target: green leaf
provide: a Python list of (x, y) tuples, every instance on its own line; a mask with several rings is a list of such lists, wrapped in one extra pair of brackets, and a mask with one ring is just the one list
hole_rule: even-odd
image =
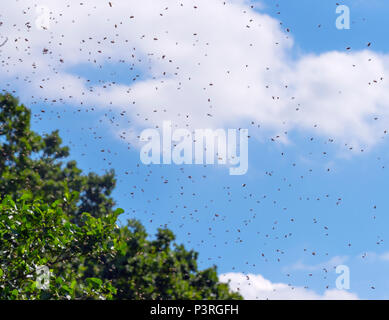
[(88, 284), (88, 285), (92, 285), (95, 288), (99, 288), (102, 284), (103, 283), (101, 279), (97, 278), (87, 278), (86, 280)]

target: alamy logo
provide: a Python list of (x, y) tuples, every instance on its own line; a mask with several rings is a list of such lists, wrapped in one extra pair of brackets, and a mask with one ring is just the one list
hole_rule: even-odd
[(36, 287), (41, 290), (48, 290), (50, 287), (50, 271), (48, 267), (46, 266), (40, 266), (36, 267), (36, 272), (37, 276), (36, 281)]
[(36, 13), (38, 16), (35, 21), (35, 25), (38, 29), (43, 30), (48, 30), (50, 27), (50, 10), (48, 7), (44, 6), (40, 6), (36, 8)]
[(336, 273), (339, 274), (341, 274), (337, 277), (336, 282), (336, 288), (340, 290), (344, 290), (343, 289), (349, 290), (350, 288), (350, 270), (348, 266), (344, 265), (340, 265), (336, 267)]
[[(248, 129), (228, 129), (227, 132), (223, 129), (211, 130), (213, 129), (196, 129), (193, 133), (187, 129), (180, 128), (173, 130), (172, 125), (170, 121), (163, 121), (162, 138), (161, 140), (160, 130), (154, 129), (147, 129), (143, 130), (140, 136), (140, 141), (148, 143), (141, 148), (140, 159), (143, 164), (161, 164), (161, 153), (162, 155), (162, 164), (169, 164), (173, 163), (178, 165), (187, 164), (211, 164), (230, 165), (229, 171), (230, 175), (244, 175), (248, 169)], [(236, 141), (239, 133), (239, 143)], [(239, 146), (239, 155), (237, 152)]]
[(4, 41), (2, 36), (1, 38), (0, 36), (0, 47), (4, 46), (7, 42), (8, 41), (8, 37), (5, 37)]
[(337, 17), (336, 22), (336, 28), (340, 30), (345, 29), (350, 29), (350, 10), (348, 6), (344, 5), (338, 5), (336, 9), (336, 14), (341, 14)]

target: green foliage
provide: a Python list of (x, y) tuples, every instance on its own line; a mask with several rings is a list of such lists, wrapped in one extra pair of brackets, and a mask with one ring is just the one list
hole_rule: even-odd
[(69, 154), (69, 148), (61, 146), (62, 140), (57, 131), (41, 136), (31, 130), (30, 126), (31, 112), (26, 107), (18, 104), (18, 100), (10, 95), (0, 95), (0, 198), (10, 194), (15, 200), (27, 192), (32, 194), (34, 198), (40, 198), (45, 201), (52, 202), (58, 199), (63, 199), (66, 193), (76, 192), (76, 198), (65, 210), (76, 219), (84, 212), (89, 212), (93, 217), (111, 213), (114, 203), (109, 196), (115, 186), (114, 172), (110, 171), (101, 176), (91, 173), (87, 175), (82, 175), (82, 171), (78, 168), (75, 161), (62, 162)]
[[(26, 194), (15, 203), (11, 197), (5, 197), (0, 205), (0, 250), (2, 254), (0, 265), (0, 299), (50, 299), (103, 298), (112, 298), (116, 291), (108, 280), (85, 278), (82, 264), (76, 263), (84, 259), (96, 259), (103, 254), (115, 256), (115, 249), (112, 245), (115, 235), (114, 230), (115, 222), (119, 213), (99, 218), (95, 218), (86, 213), (81, 216), (80, 225), (71, 223), (69, 217), (63, 212), (61, 201), (55, 201), (51, 206), (39, 200), (30, 201), (32, 195)], [(37, 270), (40, 266), (48, 266), (51, 275), (48, 288), (41, 290), (37, 284), (36, 278)], [(71, 265), (78, 266), (74, 270)]]
[(197, 267), (198, 254), (193, 251), (187, 251), (184, 246), (173, 243), (175, 237), (171, 231), (166, 229), (159, 229), (155, 240), (148, 240), (144, 227), (138, 221), (129, 220), (128, 225), (116, 230), (119, 241), (116, 255), (106, 256), (100, 264), (92, 259), (87, 262), (88, 267), (87, 275), (98, 274), (103, 278), (108, 279), (117, 290), (115, 297), (119, 299), (151, 299), (155, 300), (178, 299), (241, 299), (238, 294), (230, 293), (227, 284), (218, 283), (216, 267), (210, 268), (200, 272)]
[[(150, 240), (144, 228), (138, 221), (130, 220), (127, 225), (120, 228), (115, 224), (122, 210), (113, 210), (114, 202), (110, 196), (115, 186), (114, 172), (110, 171), (101, 176), (93, 173), (84, 176), (74, 161), (64, 161), (69, 155), (68, 147), (63, 147), (58, 130), (42, 137), (30, 129), (31, 112), (10, 95), (0, 95), (0, 202), (0, 295), (0, 299), (241, 299), (239, 294), (230, 292), (227, 285), (218, 282), (216, 267), (200, 271), (197, 266), (198, 254), (174, 243), (175, 235), (168, 229), (159, 229), (155, 239)], [(38, 266), (47, 266), (50, 270), (51, 276), (48, 288), (40, 289), (36, 282)]]

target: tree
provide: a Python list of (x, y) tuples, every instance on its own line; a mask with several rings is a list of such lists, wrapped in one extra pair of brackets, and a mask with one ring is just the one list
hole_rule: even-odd
[(148, 236), (143, 226), (137, 220), (129, 220), (128, 225), (117, 230), (119, 244), (115, 255), (106, 255), (99, 265), (94, 259), (87, 260), (88, 269), (85, 276), (97, 276), (109, 280), (117, 290), (115, 297), (119, 299), (150, 299), (155, 300), (178, 299), (241, 299), (240, 295), (230, 292), (227, 284), (218, 282), (216, 266), (202, 271), (198, 270), (197, 263), (198, 253), (193, 251), (187, 251), (184, 246), (173, 243), (175, 236), (169, 229), (159, 229), (155, 240), (147, 240)]
[[(72, 200), (68, 194), (63, 203), (57, 200), (51, 205), (46, 204), (39, 200), (32, 200), (31, 194), (25, 194), (15, 203), (10, 196), (5, 197), (0, 205), (0, 249), (2, 253), (2, 258), (0, 264), (0, 299), (41, 299), (112, 298), (116, 291), (109, 281), (93, 277), (85, 277), (82, 266), (79, 261), (92, 258), (96, 259), (103, 254), (114, 255), (116, 242), (114, 230), (115, 220), (122, 211), (118, 210), (113, 214), (99, 218), (95, 218), (86, 213), (81, 216), (79, 225), (71, 223), (68, 215), (64, 213), (62, 204)], [(47, 269), (46, 280), (42, 283), (36, 279), (36, 274), (42, 266)]]
[(94, 173), (83, 175), (81, 170), (77, 166), (75, 161), (62, 162), (69, 156), (69, 147), (61, 147), (62, 141), (57, 131), (41, 136), (31, 130), (30, 126), (31, 112), (24, 106), (18, 104), (18, 100), (10, 95), (0, 95), (0, 196), (11, 195), (15, 201), (26, 192), (31, 193), (34, 198), (40, 198), (45, 201), (50, 202), (63, 198), (66, 193), (77, 192), (77, 198), (73, 206), (67, 208), (67, 213), (71, 214), (75, 220), (83, 212), (88, 212), (95, 217), (111, 213), (114, 203), (110, 195), (115, 186), (114, 172), (110, 171), (101, 176)]
[[(229, 291), (227, 284), (219, 283), (215, 267), (200, 271), (197, 266), (198, 254), (174, 243), (175, 235), (169, 229), (159, 229), (154, 240), (150, 240), (140, 221), (130, 220), (127, 225), (119, 228), (116, 223), (121, 210), (114, 210), (114, 202), (110, 195), (115, 186), (114, 170), (100, 176), (92, 172), (85, 176), (74, 161), (65, 161), (69, 154), (69, 149), (63, 146), (58, 131), (41, 136), (30, 129), (31, 112), (25, 106), (19, 105), (18, 100), (9, 94), (0, 95), (0, 197), (2, 201), (0, 208), (0, 248), (3, 253), (0, 265), (0, 298), (45, 299), (83, 299), (92, 298), (115, 299), (241, 299), (240, 295)], [(37, 266), (47, 266), (51, 271), (52, 276), (48, 290), (39, 290), (33, 277)]]

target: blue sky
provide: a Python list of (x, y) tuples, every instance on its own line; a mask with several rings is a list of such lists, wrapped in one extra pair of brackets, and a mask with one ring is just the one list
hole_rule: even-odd
[[(385, 78), (389, 70), (387, 37), (389, 6), (385, 1), (342, 1), (351, 8), (351, 30), (336, 30), (335, 1), (232, 1), (224, 22), (222, 13), (214, 20), (203, 20), (204, 29), (191, 39), (200, 24), (189, 10), (179, 16), (175, 15), (159, 30), (150, 3), (141, 8), (139, 2), (112, 1), (114, 7), (127, 6), (128, 11), (111, 11), (106, 1), (96, 2), (100, 14), (106, 12), (107, 17), (94, 14), (92, 2), (85, 1), (86, 10), (71, 0), (69, 8), (59, 2), (35, 2), (50, 8), (50, 27), (47, 31), (22, 29), (26, 19), (32, 21), (37, 13), (33, 9), (22, 15), (28, 4), (13, 2), (9, 16), (3, 13), (0, 17), (5, 22), (0, 28), (1, 36), (8, 34), (9, 42), (0, 51), (1, 68), (0, 81), (2, 89), (11, 90), (34, 112), (33, 128), (42, 134), (58, 128), (65, 144), (71, 146), (71, 156), (83, 170), (100, 173), (115, 168), (118, 182), (113, 197), (125, 213), (120, 219), (123, 224), (128, 217), (142, 220), (150, 234), (164, 224), (175, 232), (178, 242), (199, 252), (201, 269), (216, 264), (220, 274), (229, 274), (243, 293), (248, 292), (248, 282), (238, 284), (241, 274), (261, 275), (253, 280), (259, 296), (280, 298), (327, 297), (326, 291), (335, 289), (335, 265), (347, 265), (351, 271), (350, 290), (340, 296), (367, 299), (388, 299), (389, 281), (386, 276), (389, 265), (387, 238), (389, 221), (387, 193), (388, 145), (383, 130), (389, 125)], [(139, 147), (135, 137), (143, 130), (169, 119), (183, 124), (177, 113), (188, 114), (190, 128), (215, 127), (250, 129), (249, 170), (245, 176), (229, 176), (227, 167), (190, 165), (145, 165), (139, 162)], [(253, 91), (262, 84), (257, 77), (284, 99), (278, 79), (291, 80), (294, 112), (288, 102), (275, 111), (262, 100), (262, 91), (247, 94), (233, 86), (247, 81)], [(231, 17), (240, 20), (243, 9), (258, 19), (265, 33), (254, 31), (247, 37), (259, 51), (246, 55), (245, 36)], [(182, 91), (174, 91), (161, 85), (159, 97), (154, 87), (164, 67), (159, 56), (164, 52), (174, 61), (166, 69), (170, 75), (165, 82), (171, 84), (177, 71)], [(188, 8), (197, 3), (204, 17), (215, 15), (222, 7), (219, 1), (182, 1)], [(238, 80), (225, 80), (218, 72), (224, 68), (224, 58), (232, 73), (247, 64), (254, 67), (256, 72), (239, 71)], [(106, 44), (101, 55), (94, 40), (101, 40), (106, 32), (108, 39), (115, 38), (124, 45)], [(374, 65), (352, 76), (351, 65), (367, 63), (367, 57), (372, 57)], [(151, 10), (138, 25), (121, 27), (120, 21), (137, 19), (144, 11)], [(215, 115), (211, 122), (201, 117), (210, 106), (203, 95), (211, 98)], [(143, 36), (159, 38), (142, 46), (130, 37)], [(217, 59), (208, 66), (204, 55), (209, 46)], [(339, 104), (331, 97), (336, 84), (343, 97)], [(199, 89), (197, 85), (215, 80), (215, 88)], [(133, 88), (130, 98), (121, 98), (125, 88)], [(267, 49), (278, 37), (281, 49)], [(29, 38), (28, 46), (9, 40)], [(180, 4), (176, 1), (165, 1), (170, 10)], [(175, 43), (191, 38), (183, 50)], [(64, 29), (73, 18), (76, 31)], [(379, 88), (365, 91), (376, 78)], [(94, 88), (83, 96), (78, 90), (82, 84), (83, 89)], [(269, 66), (272, 75), (268, 76), (260, 61)], [(44, 46), (53, 52), (48, 56), (41, 55)], [(198, 61), (207, 68), (197, 70), (194, 66)], [(193, 75), (195, 85), (184, 82)], [(277, 291), (265, 291), (265, 283)], [(287, 284), (297, 288), (294, 292), (286, 289)], [(200, 48), (190, 53), (192, 43)], [(303, 116), (294, 116), (296, 106)], [(124, 131), (127, 137), (126, 142), (119, 137)], [(270, 141), (278, 133), (284, 138)], [(104, 95), (104, 83), (111, 91)], [(31, 68), (31, 62), (37, 63), (37, 69)], [(157, 108), (158, 112), (153, 115), (150, 109)], [(62, 56), (66, 63), (57, 62)], [(106, 29), (106, 22), (113, 28)]]

